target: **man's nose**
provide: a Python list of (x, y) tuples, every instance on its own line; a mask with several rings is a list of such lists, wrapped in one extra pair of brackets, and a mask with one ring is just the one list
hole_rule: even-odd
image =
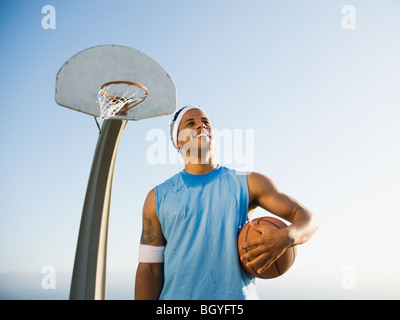
[(196, 128), (197, 130), (200, 129), (200, 130), (204, 128), (205, 128), (205, 124), (201, 121), (200, 121), (196, 124)]

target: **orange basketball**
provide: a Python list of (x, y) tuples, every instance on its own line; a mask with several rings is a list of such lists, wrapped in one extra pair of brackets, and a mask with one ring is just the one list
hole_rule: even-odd
[[(251, 260), (244, 261), (240, 260), (241, 265), (247, 272), (255, 277), (265, 279), (270, 279), (278, 277), (284, 274), (290, 269), (294, 262), (296, 256), (297, 250), (296, 246), (292, 246), (287, 249), (282, 256), (279, 257), (265, 272), (261, 274), (257, 273), (257, 270), (251, 267), (250, 268), (246, 266), (246, 263), (250, 262)], [(248, 252), (248, 249), (240, 249), (241, 245), (250, 240), (260, 237), (261, 233), (260, 233), (250, 226), (250, 221), (242, 228), (239, 234), (238, 239), (238, 249), (239, 257)], [(252, 220), (257, 225), (266, 225), (272, 228), (278, 229), (287, 227), (287, 225), (282, 221), (276, 218), (270, 217), (262, 217)]]

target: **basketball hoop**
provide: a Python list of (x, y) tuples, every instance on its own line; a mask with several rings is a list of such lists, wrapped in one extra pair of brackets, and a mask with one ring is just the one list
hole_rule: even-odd
[(117, 115), (123, 116), (127, 114), (127, 111), (144, 101), (148, 95), (148, 91), (146, 87), (137, 83), (126, 81), (114, 81), (103, 84), (97, 96), (100, 109), (100, 116), (104, 119), (109, 119)]

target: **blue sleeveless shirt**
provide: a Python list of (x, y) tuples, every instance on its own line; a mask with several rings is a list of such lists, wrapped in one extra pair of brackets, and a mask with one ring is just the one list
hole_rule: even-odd
[(164, 254), (164, 282), (160, 300), (229, 300), (258, 299), (254, 279), (241, 268), (237, 248), (237, 239), (239, 231), (248, 221), (248, 190), (247, 177), (245, 173), (219, 166), (214, 170), (204, 175), (195, 175), (182, 171), (155, 188), (157, 214), (161, 225), (163, 234), (167, 242)]

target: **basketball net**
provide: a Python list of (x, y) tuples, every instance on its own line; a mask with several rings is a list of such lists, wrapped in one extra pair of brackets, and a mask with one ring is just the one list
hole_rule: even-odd
[(104, 119), (109, 119), (117, 115), (123, 116), (126, 115), (128, 110), (134, 107), (142, 102), (146, 99), (148, 92), (147, 88), (140, 84), (126, 81), (116, 81), (112, 82), (109, 82), (103, 85), (97, 95), (97, 102), (100, 107), (100, 117)]

